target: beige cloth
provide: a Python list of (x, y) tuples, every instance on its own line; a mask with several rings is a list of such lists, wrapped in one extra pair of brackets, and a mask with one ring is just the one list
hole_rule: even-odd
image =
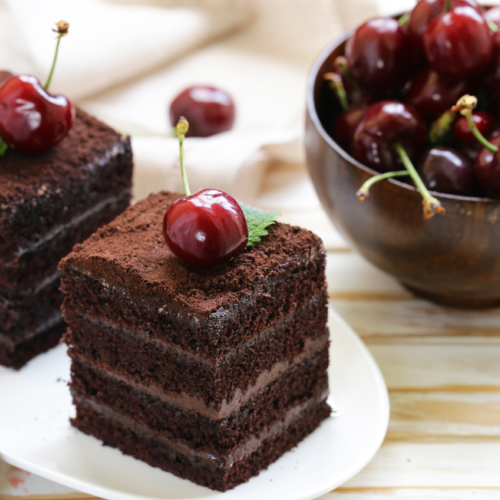
[(303, 162), (302, 136), (306, 80), (309, 67), (320, 50), (345, 27), (377, 12), (374, 0), (152, 0), (146, 2), (137, 0), (0, 0), (0, 67), (37, 74), (43, 81), (49, 69), (54, 46), (53, 23), (62, 18), (71, 22), (70, 34), (61, 42), (60, 57), (51, 89), (63, 92), (84, 108), (121, 131), (132, 132), (136, 168), (133, 188), (137, 198), (162, 189), (181, 189), (176, 138), (160, 137), (169, 133), (168, 106), (177, 93), (188, 85), (210, 84), (228, 90), (236, 102), (237, 117), (234, 129), (227, 133), (205, 139), (186, 140), (186, 162), (192, 190), (210, 186), (227, 190), (244, 202), (250, 202), (258, 191), (267, 164), (274, 160)]

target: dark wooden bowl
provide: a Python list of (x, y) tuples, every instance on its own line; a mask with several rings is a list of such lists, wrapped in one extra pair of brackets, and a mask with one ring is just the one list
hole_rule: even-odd
[(446, 210), (446, 215), (437, 215), (428, 221), (423, 218), (421, 197), (414, 187), (394, 180), (380, 182), (372, 187), (369, 198), (363, 203), (356, 198), (356, 190), (376, 172), (358, 162), (339, 146), (328, 132), (333, 128), (338, 111), (334, 97), (322, 78), (323, 74), (331, 70), (334, 58), (343, 54), (345, 41), (353, 32), (349, 31), (328, 46), (316, 60), (309, 76), (307, 91), (306, 148), (309, 170), (318, 195), (324, 208), (335, 225), (353, 247), (372, 263), (393, 276), (416, 294), (445, 305), (472, 308), (500, 306), (500, 200), (436, 194)]

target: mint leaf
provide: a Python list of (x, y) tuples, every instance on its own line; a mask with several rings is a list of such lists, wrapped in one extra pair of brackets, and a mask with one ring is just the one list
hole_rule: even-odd
[(3, 156), (7, 150), (8, 149), (8, 145), (0, 138), (0, 156)]
[(248, 228), (249, 236), (246, 248), (252, 247), (259, 243), (264, 236), (268, 235), (267, 227), (275, 223), (276, 223), (276, 218), (282, 214), (276, 211), (267, 211), (256, 208), (240, 205), (245, 216)]

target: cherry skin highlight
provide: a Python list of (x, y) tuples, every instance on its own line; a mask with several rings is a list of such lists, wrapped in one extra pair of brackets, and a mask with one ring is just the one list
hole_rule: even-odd
[(163, 232), (166, 243), (172, 252), (182, 261), (188, 264), (201, 269), (209, 269), (227, 262), (244, 251), (248, 240), (248, 229), (245, 217), (238, 203), (228, 193), (215, 189), (205, 189), (192, 195), (179, 199), (170, 206), (165, 214), (163, 222)]
[(235, 118), (235, 106), (230, 96), (225, 92), (214, 87), (206, 86), (194, 86), (186, 89), (179, 94), (172, 102), (170, 108), (170, 121), (174, 127), (182, 116), (188, 120), (190, 127), (187, 136), (196, 137), (206, 137), (228, 131), (232, 128)]
[[(482, 135), (488, 135), (494, 124), (494, 120), (490, 113), (482, 111), (477, 111), (472, 114), (473, 121)], [(469, 126), (466, 116), (462, 116), (454, 123), (454, 133), (459, 140), (468, 142), (477, 141)]]
[(467, 196), (473, 196), (478, 194), (479, 190), (475, 175), (473, 166), (467, 157), (450, 148), (444, 147), (434, 147), (427, 152), (423, 157), (420, 166), (421, 177), (427, 187), (432, 190), (442, 193)]
[[(491, 152), (486, 148), (482, 148), (478, 156), (474, 165), (476, 177), (482, 189), (488, 196), (495, 197), (500, 197), (500, 151), (495, 153)], [(489, 141), (495, 146), (500, 148), (500, 136), (496, 136)]]
[(39, 153), (57, 144), (67, 135), (73, 124), (75, 116), (75, 109), (72, 103), (65, 96), (49, 94), (42, 86), (37, 78), (33, 76), (24, 75), (10, 78), (0, 86), (0, 137), (12, 148), (24, 153)]
[(408, 35), (394, 18), (385, 17), (371, 20), (361, 25), (349, 39), (346, 44), (345, 54), (351, 72), (355, 80), (362, 86), (376, 93), (385, 93), (389, 90), (396, 89), (407, 81), (411, 71), (412, 59), (412, 49)]
[[(444, 12), (446, 0), (419, 0), (412, 10), (407, 24), (411, 37), (421, 45), (423, 35), (427, 27), (432, 20)], [(459, 6), (469, 6), (474, 8), (480, 12), (481, 8), (475, 0), (451, 0), (451, 7), (452, 9)]]
[(412, 83), (406, 95), (405, 101), (412, 105), (421, 115), (427, 121), (434, 121), (455, 104), (461, 96), (472, 93), (471, 85), (467, 82), (462, 80), (456, 81), (450, 81), (443, 78), (436, 72), (430, 68), (425, 68)]
[(426, 57), (431, 67), (443, 77), (451, 79), (464, 79), (473, 76), (485, 68), (490, 60), (493, 52), (493, 38), (492, 33), (482, 14), (472, 7), (466, 6), (455, 8), (435, 18), (428, 26), (423, 36), (423, 44)]
[(397, 101), (383, 101), (372, 105), (366, 110), (355, 132), (352, 142), (352, 153), (357, 160), (379, 172), (384, 172), (401, 169), (402, 164), (399, 156), (393, 148), (397, 143), (402, 145), (410, 159), (414, 159), (420, 153), (426, 142), (426, 127), (418, 112), (408, 105)]

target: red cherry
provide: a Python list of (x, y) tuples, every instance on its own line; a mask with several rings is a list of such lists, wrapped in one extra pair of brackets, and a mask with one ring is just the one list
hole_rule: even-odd
[(371, 20), (361, 25), (346, 43), (345, 54), (353, 77), (360, 85), (376, 93), (398, 88), (398, 87), (406, 82), (411, 72), (412, 58), (408, 56), (413, 52), (408, 36), (395, 19), (387, 17)]
[(197, 137), (207, 137), (230, 130), (232, 128), (235, 118), (235, 106), (230, 96), (225, 92), (216, 88), (207, 86), (193, 86), (182, 91), (172, 102), (170, 108), (170, 120), (174, 127), (183, 115), (189, 121), (190, 125), (188, 136)]
[(36, 77), (27, 75), (11, 77), (0, 86), (0, 137), (11, 147), (23, 153), (39, 153), (57, 144), (67, 135), (73, 124), (75, 116), (75, 109), (73, 105), (65, 96), (49, 94), (42, 86)]
[(7, 71), (0, 70), (0, 84), (4, 81), (13, 76), (13, 74)]
[(415, 158), (420, 152), (426, 143), (426, 127), (418, 112), (408, 105), (397, 101), (383, 101), (372, 105), (367, 109), (355, 132), (352, 143), (352, 151), (355, 158), (362, 163), (380, 172), (395, 170), (402, 165), (399, 155), (395, 152), (394, 147), (397, 143), (401, 144), (410, 158)]
[[(349, 103), (353, 105), (358, 104), (363, 104), (365, 105), (377, 99), (365, 89), (360, 86), (354, 79), (348, 67), (348, 63), (346, 57), (340, 56), (335, 59), (333, 66), (332, 71), (341, 77), (342, 83)], [(349, 76), (345, 75), (347, 70)]]
[(446, 111), (454, 105), (460, 97), (466, 94), (472, 93), (471, 87), (469, 83), (465, 81), (450, 81), (443, 78), (436, 72), (430, 68), (426, 68), (412, 83), (406, 95), (406, 101), (414, 107), (422, 116), (426, 121), (434, 121)]
[(243, 252), (248, 240), (248, 230), (245, 217), (238, 203), (231, 196), (224, 192), (216, 189), (205, 189), (195, 194), (179, 199), (170, 206), (165, 214), (163, 222), (163, 232), (166, 243), (172, 252), (181, 260), (186, 263), (202, 269), (208, 269), (224, 263)]
[(469, 196), (473, 196), (478, 194), (478, 187), (474, 172), (473, 166), (467, 157), (450, 148), (442, 147), (434, 147), (427, 152), (422, 158), (420, 167), (422, 180), (429, 189), (442, 193)]
[[(500, 150), (495, 153), (490, 151), (485, 146), (479, 153), (474, 166), (476, 177), (480, 185), (486, 194), (493, 197), (500, 197)], [(490, 140), (491, 144), (492, 144), (500, 149), (500, 136), (496, 136)]]
[[(462, 116), (454, 123), (454, 131), (457, 138), (462, 141), (476, 141), (476, 138), (470, 129), (466, 116)], [(480, 111), (472, 113), (472, 118), (481, 134), (486, 135), (491, 129), (494, 123), (493, 117), (487, 112)]]
[(492, 33), (483, 16), (475, 9), (468, 6), (455, 8), (435, 18), (428, 26), (423, 36), (423, 44), (426, 57), (431, 67), (443, 77), (453, 79), (463, 79), (473, 76), (486, 67), (491, 58), (493, 51), (493, 38)]
[(493, 54), (489, 64), (488, 65), (483, 77), (484, 89), (488, 95), (489, 102), (493, 101), (497, 106), (500, 101), (500, 30), (493, 35), (494, 43)]
[(342, 113), (337, 120), (335, 128), (334, 136), (339, 145), (346, 150), (349, 150), (354, 133), (364, 114), (367, 106), (363, 104), (354, 104)]
[[(446, 5), (446, 0), (419, 0), (411, 12), (407, 25), (412, 38), (421, 44), (423, 35), (427, 27), (432, 20), (444, 12), (444, 9)], [(453, 8), (460, 6), (471, 6), (480, 12), (481, 8), (475, 0), (451, 0), (450, 7)]]

